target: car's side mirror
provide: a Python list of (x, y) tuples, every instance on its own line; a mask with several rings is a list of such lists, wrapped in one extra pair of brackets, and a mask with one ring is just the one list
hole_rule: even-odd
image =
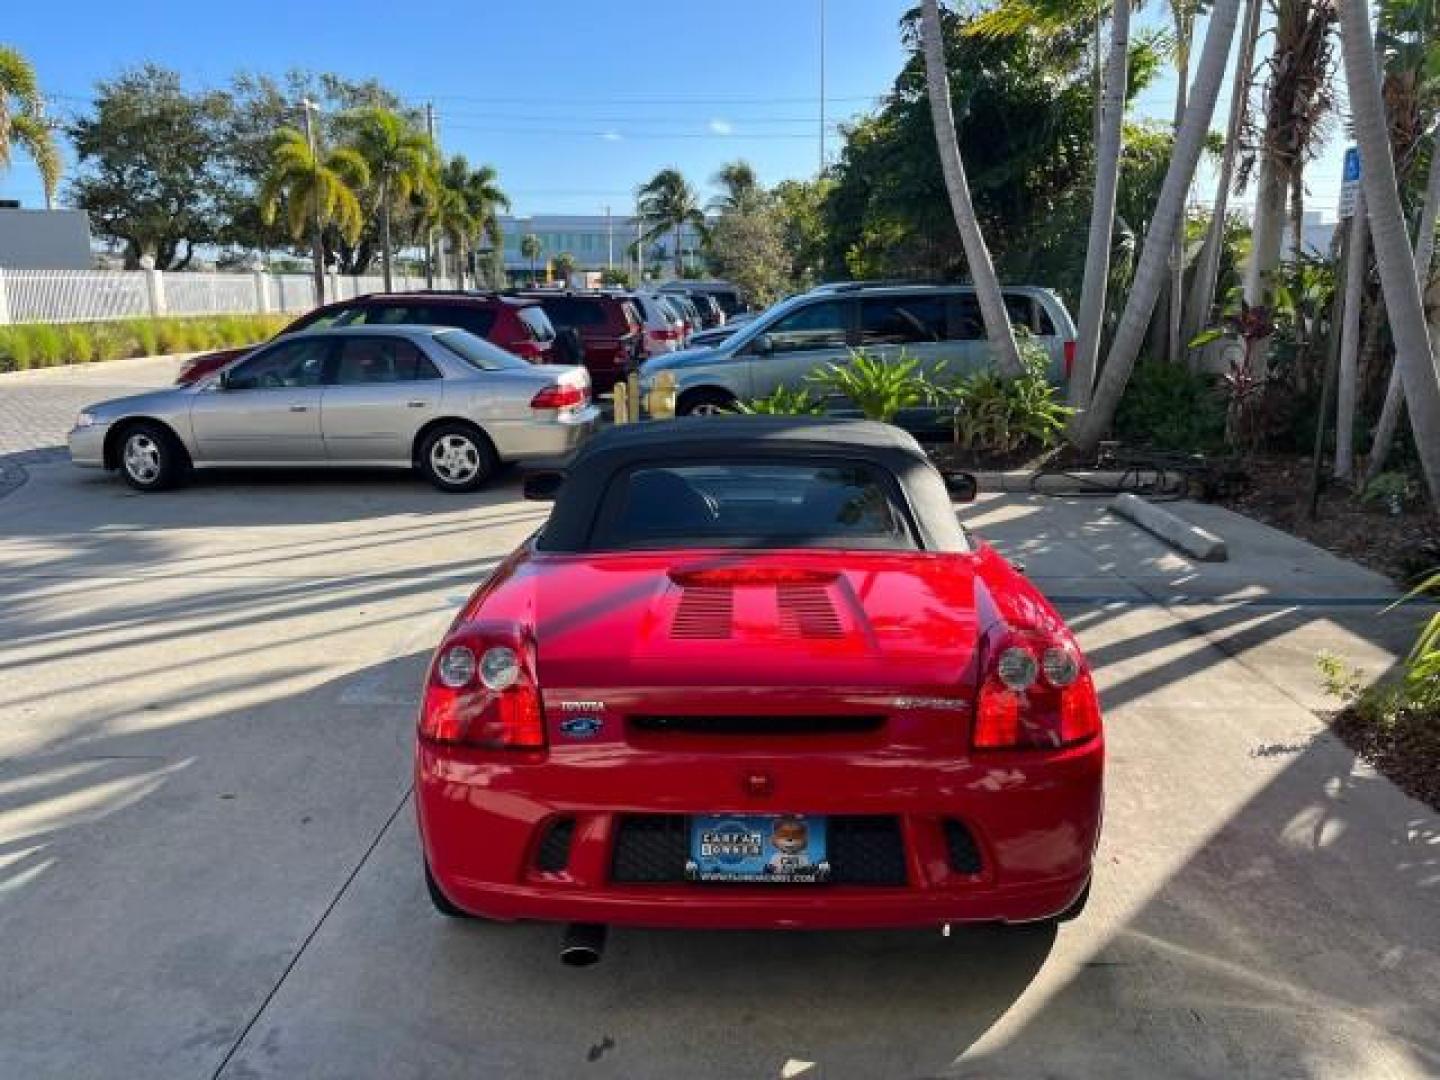
[(523, 498), (530, 501), (554, 501), (566, 478), (565, 472), (557, 470), (534, 471), (524, 476), (522, 483)]
[(768, 334), (761, 334), (755, 340), (753, 344), (753, 352), (758, 355), (765, 356), (771, 355), (775, 350), (775, 346), (773, 338)]
[(952, 501), (966, 503), (974, 501), (978, 493), (978, 480), (974, 474), (961, 471), (945, 471), (942, 475), (946, 489), (950, 496)]

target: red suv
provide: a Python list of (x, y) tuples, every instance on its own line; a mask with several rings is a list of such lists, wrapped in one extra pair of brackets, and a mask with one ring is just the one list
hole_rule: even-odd
[(631, 366), (642, 360), (643, 324), (630, 299), (608, 292), (532, 290), (513, 294), (542, 304), (551, 323), (561, 332), (574, 330), (579, 336), (583, 359), (596, 394), (609, 390), (625, 376)]
[[(552, 363), (555, 330), (541, 305), (531, 300), (480, 292), (431, 292), (395, 294), (370, 294), (317, 307), (282, 330), (277, 337), (298, 331), (332, 326), (401, 324), (447, 326), (466, 330), (533, 363)], [(185, 362), (176, 381), (181, 385), (189, 385), (253, 350), (254, 345), (199, 355)]]

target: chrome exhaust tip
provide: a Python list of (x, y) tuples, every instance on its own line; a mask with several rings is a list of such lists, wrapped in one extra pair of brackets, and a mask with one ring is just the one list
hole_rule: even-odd
[(560, 952), (560, 962), (573, 967), (588, 967), (597, 963), (603, 958), (608, 928), (601, 924), (587, 924), (577, 923), (567, 925), (563, 934)]

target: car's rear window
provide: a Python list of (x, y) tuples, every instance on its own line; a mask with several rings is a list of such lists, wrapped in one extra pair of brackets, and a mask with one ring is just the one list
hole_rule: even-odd
[(537, 305), (518, 308), (517, 313), (518, 318), (528, 331), (532, 340), (539, 342), (548, 342), (554, 340), (556, 335), (553, 325), (542, 307)]
[(487, 371), (529, 367), (526, 361), (503, 349), (464, 330), (448, 329), (434, 334), (434, 340), (476, 370)]
[(561, 327), (596, 326), (604, 325), (606, 321), (603, 305), (600, 300), (565, 297), (547, 298), (542, 301), (544, 309), (552, 324)]
[(918, 546), (894, 477), (869, 464), (838, 461), (710, 461), (639, 466), (618, 474), (607, 487), (590, 538), (590, 550), (622, 550), (652, 548), (802, 547), (913, 550)]

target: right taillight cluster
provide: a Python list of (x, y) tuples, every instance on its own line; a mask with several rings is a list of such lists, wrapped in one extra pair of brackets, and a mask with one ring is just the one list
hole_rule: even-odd
[(434, 658), (426, 685), (419, 725), (421, 737), (436, 742), (492, 749), (542, 749), (546, 744), (541, 696), (534, 668), (532, 649), (520, 638), (507, 635), (461, 634), (448, 639)]
[(1038, 638), (1011, 636), (999, 642), (989, 658), (978, 697), (972, 743), (977, 750), (1024, 749), (1056, 749), (1089, 740), (1100, 732), (1101, 719), (1093, 682), (1071, 645)]

